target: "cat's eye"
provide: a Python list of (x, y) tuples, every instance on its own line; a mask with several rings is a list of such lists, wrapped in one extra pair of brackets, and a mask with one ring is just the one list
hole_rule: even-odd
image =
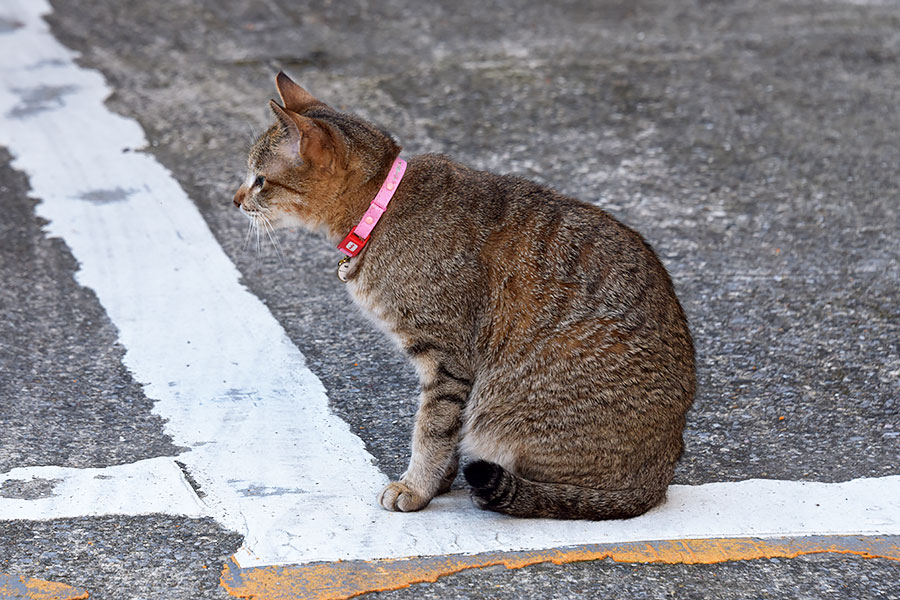
[(260, 188), (260, 189), (264, 186), (265, 182), (265, 177), (260, 175), (255, 178), (253, 187), (256, 188)]

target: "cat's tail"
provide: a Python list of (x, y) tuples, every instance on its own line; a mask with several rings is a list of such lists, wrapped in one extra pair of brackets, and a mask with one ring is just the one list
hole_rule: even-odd
[(521, 477), (508, 471), (501, 466), (484, 460), (478, 460), (464, 466), (464, 476), (471, 488), (472, 499), (479, 507), (518, 517), (540, 517), (564, 519), (583, 519), (596, 520), (629, 518), (642, 514), (663, 500), (667, 487), (635, 488), (620, 490), (603, 490), (562, 483), (535, 482)]

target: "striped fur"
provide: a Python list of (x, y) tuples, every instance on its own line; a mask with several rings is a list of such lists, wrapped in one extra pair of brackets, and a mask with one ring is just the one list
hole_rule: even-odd
[[(395, 340), (416, 367), (422, 384), (409, 469), (382, 492), (378, 501), (389, 510), (416, 511), (451, 486), (461, 456), (471, 462), (463, 469), (477, 506), (523, 517), (607, 519), (636, 516), (662, 501), (682, 450), (682, 432), (695, 389), (694, 350), (686, 319), (665, 269), (642, 237), (600, 209), (524, 179), (472, 170), (441, 155), (411, 157), (405, 178), (363, 252), (352, 261), (347, 287), (359, 307)], [(285, 106), (273, 105), (277, 123), (257, 141), (249, 159), (250, 174), (234, 199), (246, 212), (257, 211), (273, 224), (301, 224), (335, 244), (357, 223), (400, 150), (393, 138), (359, 118), (328, 108), (280, 73), (277, 84)]]

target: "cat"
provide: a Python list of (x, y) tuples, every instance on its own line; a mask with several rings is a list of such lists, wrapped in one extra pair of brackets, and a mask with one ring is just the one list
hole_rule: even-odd
[[(682, 434), (695, 391), (694, 347), (685, 316), (667, 272), (643, 237), (599, 208), (519, 177), (473, 170), (441, 155), (416, 156), (404, 164), (394, 137), (359, 117), (332, 109), (280, 72), (275, 79), (281, 102), (269, 102), (276, 122), (255, 141), (248, 159), (249, 173), (233, 199), (241, 211), (274, 227), (298, 225), (321, 234), (353, 258), (343, 258), (340, 275), (357, 305), (384, 328), (414, 364), (422, 384), (408, 470), (379, 494), (378, 502), (389, 511), (417, 511), (451, 487), (463, 456), (463, 474), (476, 506), (515, 516), (597, 520), (636, 517), (663, 501), (683, 448)], [(372, 209), (374, 197), (393, 194), (385, 208)]]

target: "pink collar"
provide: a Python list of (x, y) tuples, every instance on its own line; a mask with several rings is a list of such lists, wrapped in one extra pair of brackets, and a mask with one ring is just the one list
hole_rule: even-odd
[(344, 239), (338, 246), (339, 250), (351, 258), (357, 255), (365, 245), (371, 232), (385, 211), (397, 188), (406, 170), (407, 162), (398, 157), (394, 162), (389, 173), (365, 214), (357, 225)]

